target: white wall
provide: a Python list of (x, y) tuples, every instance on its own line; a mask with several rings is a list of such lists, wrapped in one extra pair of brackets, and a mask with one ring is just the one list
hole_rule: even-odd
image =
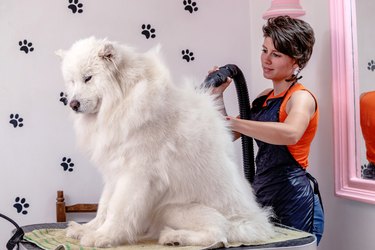
[[(143, 51), (158, 43), (163, 45), (167, 61), (177, 82), (183, 75), (202, 80), (210, 66), (237, 63), (245, 72), (252, 99), (255, 94), (272, 85), (262, 78), (259, 59), (262, 40), (261, 26), (264, 22), (260, 15), (270, 6), (270, 0), (208, 0), (196, 1), (199, 9), (192, 13), (185, 11), (183, 1), (169, 0), (148, 1), (144, 0), (80, 0), (83, 4), (83, 13), (74, 14), (67, 7), (69, 1), (29, 0), (0, 1), (0, 87), (0, 211), (15, 219), (21, 225), (54, 221), (55, 194), (57, 189), (65, 189), (70, 202), (93, 202), (98, 199), (102, 181), (86, 158), (76, 151), (71, 123), (67, 117), (68, 110), (59, 100), (63, 87), (58, 61), (52, 52), (59, 48), (67, 48), (74, 40), (91, 35), (129, 43)], [(318, 132), (312, 146), (310, 171), (319, 180), (326, 213), (326, 231), (318, 250), (366, 250), (375, 249), (375, 206), (334, 197), (332, 121), (329, 0), (301, 0), (301, 4), (307, 13), (303, 18), (313, 26), (316, 34), (316, 43), (313, 56), (308, 66), (304, 69), (302, 82), (312, 90), (318, 98), (321, 114)], [(141, 33), (141, 25), (149, 23), (156, 27), (156, 39), (146, 39)], [(0, 219), (0, 246), (4, 246), (12, 226)], [(226, 93), (226, 100), (231, 113), (236, 113), (237, 102), (233, 88)], [(15, 128), (9, 123), (11, 114), (17, 113), (24, 118), (24, 126)], [(70, 157), (75, 164), (73, 172), (64, 171), (60, 164), (64, 156)], [(25, 39), (33, 43), (34, 51), (27, 54), (20, 50), (19, 42)], [(23, 209), (27, 214), (18, 213), (15, 207), (17, 197), (24, 198), (30, 206)], [(193, 50), (196, 60), (188, 62), (181, 59), (181, 51), (185, 49)]]

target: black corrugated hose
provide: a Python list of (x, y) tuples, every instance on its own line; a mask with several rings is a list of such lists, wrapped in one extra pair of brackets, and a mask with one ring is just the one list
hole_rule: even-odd
[[(228, 77), (232, 78), (234, 82), (236, 89), (239, 107), (240, 117), (241, 119), (250, 120), (250, 104), (248, 91), (245, 78), (241, 70), (236, 65), (232, 64), (228, 64), (221, 67), (216, 71), (209, 74), (203, 83), (203, 86), (208, 87), (217, 87), (226, 82), (227, 78)], [(241, 134), (244, 173), (247, 180), (251, 183), (253, 182), (255, 173), (254, 153), (253, 142), (253, 138), (246, 136)]]
[(17, 247), (22, 240), (24, 235), (24, 231), (23, 230), (15, 221), (8, 217), (3, 214), (0, 213), (0, 217), (3, 218), (11, 223), (16, 227), (16, 232), (15, 230), (14, 234), (7, 243), (6, 246), (7, 250), (13, 250), (17, 244)]

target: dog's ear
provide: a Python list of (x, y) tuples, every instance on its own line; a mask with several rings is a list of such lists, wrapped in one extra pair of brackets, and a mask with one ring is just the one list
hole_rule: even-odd
[(162, 49), (162, 45), (159, 43), (147, 51), (147, 53), (152, 54), (156, 54), (156, 55), (160, 54)]
[(55, 54), (61, 58), (59, 59), (64, 59), (66, 53), (67, 52), (61, 49), (60, 49), (56, 51), (55, 50)]
[(104, 60), (108, 61), (112, 60), (114, 55), (115, 51), (113, 44), (106, 42), (106, 44), (105, 42), (100, 50), (99, 49), (98, 56)]

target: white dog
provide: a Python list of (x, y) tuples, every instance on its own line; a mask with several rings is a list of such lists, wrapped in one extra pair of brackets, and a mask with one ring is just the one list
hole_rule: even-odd
[(57, 51), (62, 58), (62, 71), (66, 86), (70, 107), (74, 110), (75, 127), (79, 144), (89, 155), (103, 176), (104, 182), (104, 189), (100, 199), (97, 216), (87, 224), (82, 225), (71, 222), (67, 231), (67, 236), (79, 239), (83, 246), (107, 247), (136, 242), (140, 240), (158, 239), (160, 244), (185, 246), (189, 245), (208, 246), (218, 242), (256, 242), (269, 239), (274, 233), (273, 227), (269, 220), (269, 211), (261, 208), (255, 201), (251, 188), (236, 165), (231, 133), (219, 111), (219, 107), (207, 90), (197, 90), (192, 86), (183, 87), (172, 84), (168, 70), (161, 60), (157, 48), (145, 53), (138, 53), (126, 46), (105, 40), (99, 40), (92, 37), (77, 42), (67, 51)]

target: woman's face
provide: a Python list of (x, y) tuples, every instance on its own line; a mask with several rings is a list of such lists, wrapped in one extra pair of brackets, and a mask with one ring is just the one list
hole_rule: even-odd
[(275, 49), (272, 39), (269, 37), (265, 37), (261, 57), (261, 61), (263, 72), (263, 76), (267, 79), (269, 79), (277, 83), (285, 80), (286, 79), (290, 78), (294, 71), (298, 66), (293, 58), (280, 52)]

